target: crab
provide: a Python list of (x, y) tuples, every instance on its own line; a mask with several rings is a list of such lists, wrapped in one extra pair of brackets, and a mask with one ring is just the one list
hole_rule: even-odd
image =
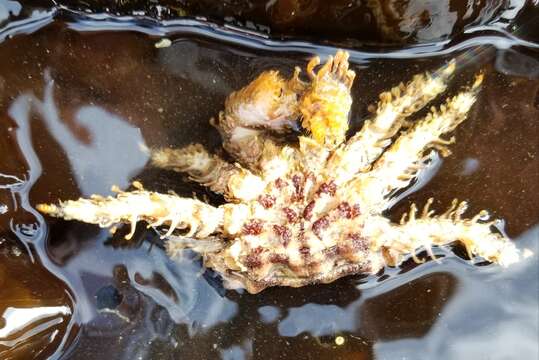
[[(37, 206), (40, 211), (51, 216), (111, 227), (121, 223), (131, 223), (131, 231), (126, 237), (131, 239), (138, 221), (145, 221), (148, 227), (165, 227), (166, 249), (171, 256), (177, 256), (187, 247), (201, 254), (205, 265), (220, 274), (226, 288), (244, 288), (252, 294), (271, 286), (297, 287), (317, 283), (328, 283), (344, 276), (361, 273), (376, 274), (385, 266), (396, 266), (409, 257), (421, 263), (417, 253), (422, 248), (434, 259), (433, 247), (459, 242), (465, 247), (470, 258), (477, 257), (505, 266), (518, 261), (520, 254), (513, 242), (497, 229), (485, 210), (468, 219), (463, 216), (468, 203), (455, 200), (447, 211), (437, 214), (430, 207), (434, 199), (429, 199), (419, 213), (415, 203), (397, 224), (383, 216), (394, 194), (409, 186), (427, 164), (431, 152), (436, 151), (445, 156), (451, 154), (447, 146), (455, 140), (446, 136), (465, 120), (476, 99), (483, 77), (479, 73), (469, 86), (437, 108), (433, 107), (425, 117), (412, 122), (409, 118), (445, 91), (457, 64), (453, 60), (434, 72), (416, 75), (406, 84), (402, 83), (381, 95), (370, 116), (358, 132), (347, 138), (352, 101), (351, 90), (356, 73), (349, 69), (348, 52), (339, 51), (322, 65), (316, 56), (308, 62), (304, 79), (298, 66), (290, 78), (285, 78), (277, 71), (265, 71), (245, 87), (229, 95), (224, 110), (211, 123), (219, 130), (224, 149), (236, 162), (208, 152), (200, 143), (177, 149), (151, 149), (153, 166), (187, 174), (190, 179), (222, 195), (226, 201), (223, 205), (213, 206), (201, 200), (149, 191), (136, 180), (132, 192), (114, 188), (115, 196), (96, 196)], [(302, 131), (295, 142), (285, 141), (286, 134), (297, 134), (298, 125)]]

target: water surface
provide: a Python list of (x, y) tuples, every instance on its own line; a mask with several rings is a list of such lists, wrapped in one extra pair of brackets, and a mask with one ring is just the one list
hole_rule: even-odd
[[(334, 47), (298, 41), (280, 41), (191, 19), (158, 22), (148, 18), (116, 17), (43, 9), (31, 12), (15, 7), (0, 33), (0, 179), (0, 355), (4, 359), (54, 358), (99, 359), (210, 359), (278, 358), (345, 359), (532, 359), (538, 358), (539, 304), (539, 263), (537, 254), (506, 270), (494, 265), (469, 263), (461, 248), (436, 250), (444, 258), (418, 266), (410, 262), (374, 277), (351, 276), (332, 283), (295, 289), (274, 287), (256, 295), (224, 290), (217, 276), (201, 267), (200, 259), (189, 253), (180, 262), (167, 258), (155, 231), (140, 229), (131, 243), (94, 226), (41, 217), (34, 204), (109, 193), (113, 183), (125, 188), (134, 178), (156, 191), (173, 190), (183, 196), (208, 196), (212, 204), (223, 201), (175, 174), (150, 168), (144, 147), (181, 146), (198, 141), (217, 152), (220, 138), (207, 121), (221, 109), (226, 96), (266, 69), (275, 68), (289, 75), (294, 65), (303, 65), (315, 53), (323, 57), (336, 51)], [(419, 72), (436, 69), (453, 57), (461, 64), (447, 94), (454, 94), (481, 69), (486, 75), (485, 85), (468, 120), (456, 131), (457, 142), (450, 158), (436, 159), (420, 180), (387, 214), (395, 219), (414, 202), (422, 204), (433, 195), (436, 209), (445, 210), (453, 198), (470, 200), (470, 214), (486, 207), (504, 221), (504, 231), (521, 247), (539, 252), (539, 51), (537, 45), (500, 30), (469, 32), (448, 42), (431, 43), (392, 50), (350, 48), (352, 67), (358, 74), (353, 93), (352, 129), (358, 129), (379, 92)], [(173, 41), (169, 48), (154, 47), (163, 36)]]

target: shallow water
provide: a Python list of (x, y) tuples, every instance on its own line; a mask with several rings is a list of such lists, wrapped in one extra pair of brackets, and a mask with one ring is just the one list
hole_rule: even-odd
[[(329, 55), (336, 49), (298, 41), (278, 42), (264, 37), (195, 20), (162, 21), (45, 10), (21, 11), (0, 32), (0, 184), (0, 358), (152, 359), (264, 358), (360, 359), (538, 359), (539, 303), (539, 261), (536, 254), (507, 269), (481, 263), (474, 265), (465, 259), (462, 249), (437, 251), (444, 258), (418, 266), (410, 262), (375, 277), (347, 277), (334, 283), (297, 289), (273, 288), (256, 295), (222, 289), (219, 278), (203, 268), (193, 253), (178, 262), (167, 258), (155, 232), (139, 230), (136, 240), (128, 243), (95, 226), (44, 218), (32, 208), (35, 204), (110, 192), (113, 183), (124, 187), (137, 178), (148, 188), (191, 196), (193, 191), (215, 203), (222, 200), (170, 173), (148, 167), (144, 147), (179, 146), (198, 141), (216, 150), (219, 144), (218, 133), (207, 123), (221, 108), (225, 97), (265, 69), (276, 68), (288, 74), (296, 64), (303, 64), (312, 54)], [(353, 128), (358, 128), (379, 92), (424, 70), (433, 70), (455, 57), (460, 69), (448, 92), (453, 94), (481, 69), (486, 75), (486, 83), (469, 118), (456, 132), (457, 142), (449, 159), (434, 159), (432, 166), (387, 214), (397, 219), (413, 202), (422, 203), (434, 195), (436, 209), (445, 209), (454, 197), (471, 201), (470, 214), (486, 207), (505, 222), (504, 230), (521, 247), (539, 253), (539, 46), (499, 30), (486, 29), (465, 34), (447, 43), (432, 43), (389, 51), (353, 49), (350, 56), (358, 77), (354, 86)], [(165, 36), (173, 41), (169, 48), (156, 48), (154, 43)]]

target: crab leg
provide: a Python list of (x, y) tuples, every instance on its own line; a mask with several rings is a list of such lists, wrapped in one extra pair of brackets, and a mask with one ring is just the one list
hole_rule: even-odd
[(333, 175), (337, 184), (345, 183), (354, 177), (358, 172), (366, 170), (382, 153), (387, 146), (391, 143), (391, 139), (403, 125), (406, 118), (416, 112), (445, 90), (447, 81), (455, 69), (455, 64), (452, 62), (432, 75), (428, 73), (417, 75), (407, 85), (401, 84), (388, 91), (381, 94), (374, 118), (366, 120), (361, 130), (353, 136), (343, 145), (335, 151), (328, 164), (328, 173)]
[(387, 203), (385, 197), (393, 191), (407, 186), (423, 165), (422, 157), (426, 150), (433, 148), (442, 149), (442, 155), (448, 155), (449, 151), (445, 146), (454, 140), (442, 140), (441, 136), (454, 130), (466, 117), (470, 109), (475, 102), (478, 89), (482, 81), (482, 75), (478, 75), (472, 87), (467, 91), (461, 93), (446, 102), (446, 104), (441, 106), (439, 111), (433, 108), (431, 113), (398, 138), (395, 142), (376, 162), (371, 171), (359, 175), (352, 183), (362, 189), (363, 201), (372, 209), (383, 211)]
[(222, 194), (228, 199), (251, 200), (257, 197), (264, 189), (265, 183), (261, 178), (238, 166), (227, 162), (217, 155), (211, 155), (201, 144), (195, 144), (179, 149), (169, 149), (167, 148), (152, 150), (152, 162), (156, 167), (187, 173), (190, 179), (210, 188), (214, 192)]
[[(451, 207), (443, 214), (434, 216), (429, 209), (432, 199), (430, 199), (418, 217), (416, 205), (412, 205), (410, 212), (404, 215), (400, 224), (390, 224), (377, 228), (378, 236), (374, 237), (372, 250), (382, 250), (388, 265), (398, 264), (403, 255), (411, 254), (416, 262), (421, 262), (414, 253), (423, 246), (434, 260), (432, 245), (446, 245), (458, 240), (465, 246), (469, 257), (480, 256), (491, 262), (497, 263), (504, 267), (519, 261), (519, 251), (509, 239), (491, 229), (494, 222), (485, 222), (489, 214), (484, 210), (469, 220), (462, 217), (467, 207), (466, 202), (459, 202), (455, 199)], [(387, 221), (384, 217), (379, 222)]]
[(257, 78), (243, 88), (229, 95), (225, 103), (225, 110), (220, 113), (217, 120), (213, 119), (212, 123), (219, 131), (223, 140), (223, 147), (237, 160), (251, 169), (257, 169), (258, 161), (264, 150), (266, 141), (271, 141), (270, 132), (288, 132), (292, 128), (296, 127), (300, 114), (298, 106), (298, 98), (306, 85), (299, 78), (300, 69), (296, 68), (294, 75), (291, 79), (285, 79), (276, 71), (265, 71)]
[(212, 234), (220, 231), (224, 217), (223, 209), (214, 207), (195, 199), (178, 197), (179, 196), (146, 191), (139, 186), (139, 189), (131, 192), (125, 192), (115, 189), (118, 194), (114, 197), (110, 196), (106, 197), (95, 195), (88, 199), (68, 200), (57, 205), (51, 204), (38, 204), (37, 209), (46, 214), (68, 220), (75, 220), (98, 225), (102, 227), (107, 227), (123, 223), (131, 223), (131, 230), (125, 239), (130, 239), (135, 232), (136, 222), (145, 221), (149, 223), (148, 227), (153, 226), (169, 225), (169, 229), (165, 237), (172, 234), (175, 229), (189, 229), (185, 236), (200, 238), (205, 238)]

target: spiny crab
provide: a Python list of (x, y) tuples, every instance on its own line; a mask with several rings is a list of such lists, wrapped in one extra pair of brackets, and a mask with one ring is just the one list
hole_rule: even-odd
[[(408, 186), (425, 165), (428, 152), (437, 150), (443, 155), (449, 155), (447, 145), (454, 141), (441, 138), (463, 122), (474, 103), (482, 81), (482, 74), (477, 75), (473, 84), (418, 121), (411, 122), (407, 119), (443, 92), (455, 68), (452, 61), (436, 72), (417, 75), (407, 84), (401, 84), (382, 94), (373, 114), (356, 134), (345, 139), (352, 100), (350, 90), (356, 73), (349, 69), (348, 52), (339, 51), (322, 66), (318, 57), (311, 59), (306, 69), (308, 79), (302, 81), (298, 66), (290, 79), (285, 79), (276, 71), (266, 71), (248, 85), (227, 98), (225, 108), (212, 123), (220, 132), (224, 148), (236, 162), (232, 163), (209, 153), (199, 143), (180, 149), (151, 149), (153, 166), (185, 173), (193, 180), (224, 196), (227, 202), (217, 208), (197, 199), (146, 191), (139, 182), (134, 182), (135, 191), (117, 191), (115, 197), (94, 195), (88, 199), (70, 200), (54, 205), (40, 204), (37, 208), (45, 214), (107, 227), (122, 223), (131, 223), (131, 238), (137, 222), (144, 221), (151, 227), (168, 226), (166, 247), (169, 254), (174, 257), (183, 249), (190, 248), (202, 254), (205, 265), (220, 273), (227, 287), (242, 287), (254, 294), (270, 286), (302, 286), (315, 283), (328, 283), (347, 275), (359, 273), (377, 273), (384, 265), (395, 266), (408, 256), (419, 262), (416, 251), (422, 247), (433, 257), (432, 246), (442, 246), (457, 241), (463, 244), (470, 257), (477, 256), (504, 266), (519, 260), (519, 252), (509, 239), (494, 229), (485, 210), (469, 219), (463, 217), (467, 203), (455, 201), (446, 212), (436, 215), (429, 209), (431, 198), (418, 215), (415, 204), (397, 225), (382, 215), (390, 203), (390, 195)], [(285, 143), (282, 136), (300, 123), (305, 132), (295, 144)], [(175, 230), (182, 230), (184, 235), (174, 235)]]

